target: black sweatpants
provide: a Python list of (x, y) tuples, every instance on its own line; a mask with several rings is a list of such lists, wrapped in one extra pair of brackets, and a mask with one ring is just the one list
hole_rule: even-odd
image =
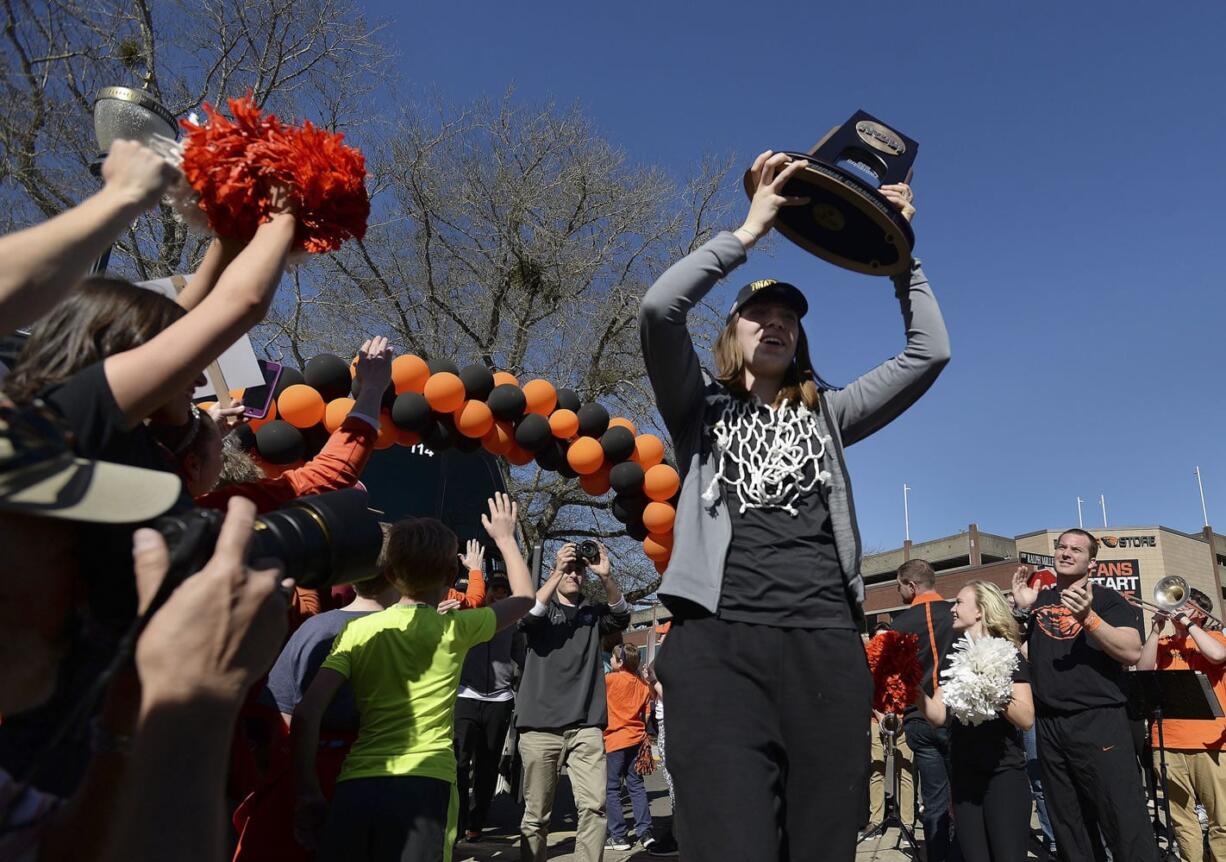
[(857, 631), (789, 629), (703, 618), (675, 620), (655, 665), (667, 704), (669, 769), (676, 789), (678, 838), (688, 862), (726, 862), (730, 860), (840, 861), (853, 859), (869, 755), (871, 680), (861, 640)]
[(501, 755), (514, 707), (514, 700), (492, 702), (463, 697), (456, 699), (454, 740), (457, 763), (457, 786), (459, 797), (459, 830), (481, 831), (484, 827), (488, 811), (496, 786)]
[(952, 778), (952, 792), (956, 837), (964, 862), (1022, 862), (1026, 861), (1032, 800), (1029, 780), (1024, 767), (1005, 769), (992, 773), (956, 771)]
[(324, 837), (316, 856), (316, 862), (451, 862), (455, 835), (455, 786), (449, 782), (420, 776), (391, 776), (350, 779), (338, 782), (330, 805)]
[(1107, 858), (1097, 831), (1100, 827), (1115, 859), (1130, 862), (1157, 862), (1158, 853), (1137, 766), (1131, 727), (1123, 705), (1089, 709), (1069, 714), (1041, 714), (1037, 719), (1037, 746), (1049, 815), (1061, 862), (1102, 862)]

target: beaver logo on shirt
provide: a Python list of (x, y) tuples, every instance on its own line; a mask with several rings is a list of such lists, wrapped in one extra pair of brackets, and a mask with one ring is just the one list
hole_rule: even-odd
[(1071, 640), (1077, 637), (1082, 631), (1082, 626), (1076, 619), (1070, 610), (1062, 604), (1052, 604), (1038, 608), (1034, 613), (1034, 620), (1044, 634), (1049, 637), (1056, 640)]

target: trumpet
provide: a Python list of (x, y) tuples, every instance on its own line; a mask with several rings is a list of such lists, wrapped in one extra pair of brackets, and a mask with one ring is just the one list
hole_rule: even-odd
[(1191, 591), (1185, 578), (1177, 575), (1169, 575), (1159, 580), (1154, 586), (1152, 603), (1138, 598), (1129, 599), (1132, 604), (1150, 611), (1172, 617), (1186, 608), (1205, 617), (1212, 622), (1222, 627), (1222, 621), (1196, 604), (1189, 602)]

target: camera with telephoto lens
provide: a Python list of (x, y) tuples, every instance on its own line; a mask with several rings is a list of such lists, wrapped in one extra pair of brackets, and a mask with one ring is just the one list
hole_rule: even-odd
[(598, 544), (594, 541), (589, 539), (581, 542), (576, 545), (578, 557), (588, 565), (598, 562), (600, 558), (600, 549)]
[[(303, 588), (321, 588), (364, 580), (374, 576), (382, 544), (382, 532), (375, 515), (369, 510), (367, 493), (357, 489), (346, 489), (296, 499), (285, 507), (257, 516), (247, 556), (249, 563), (271, 559), (280, 561), (287, 575)], [(173, 575), (179, 581), (203, 568), (212, 557), (225, 515), (223, 511), (212, 509), (195, 509), (186, 512), (162, 517), (154, 523), (167, 542), (171, 560), (168, 582)]]

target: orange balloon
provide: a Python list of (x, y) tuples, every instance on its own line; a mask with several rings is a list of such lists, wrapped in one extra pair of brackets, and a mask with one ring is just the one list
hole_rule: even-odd
[(669, 533), (673, 527), (676, 513), (674, 507), (668, 503), (652, 501), (648, 504), (644, 510), (642, 517), (643, 524), (650, 533), (657, 534)]
[(526, 402), (525, 413), (534, 413), (548, 417), (555, 409), (557, 401), (556, 390), (552, 384), (542, 379), (534, 379), (522, 386)]
[(491, 430), (495, 421), (492, 412), (484, 401), (468, 400), (453, 414), (457, 431), (469, 438), (481, 438)]
[(490, 429), (482, 438), (482, 445), (489, 452), (496, 455), (507, 455), (515, 445), (514, 436), (514, 427), (512, 423), (503, 421), (495, 421)]
[(516, 466), (523, 466), (531, 462), (534, 457), (532, 453), (525, 450), (518, 446), (513, 444), (511, 449), (507, 453), (505, 457), (512, 464)]
[(586, 493), (593, 496), (600, 496), (606, 494), (611, 488), (610, 477), (611, 465), (606, 464), (594, 473), (580, 476), (580, 484)]
[(655, 562), (661, 562), (667, 560), (671, 555), (673, 544), (673, 533), (659, 534), (652, 533), (643, 542), (644, 553)]
[(549, 417), (549, 423), (554, 436), (563, 440), (569, 440), (578, 432), (579, 422), (576, 412), (565, 409), (557, 409)]
[(323, 420), (325, 412), (325, 404), (317, 390), (305, 384), (296, 384), (288, 387), (283, 391), (277, 400), (278, 411), (282, 419), (295, 427), (302, 429), (313, 427)]
[(517, 386), (519, 385), (518, 380), (513, 374), (505, 371), (500, 371), (493, 374), (494, 384), (496, 386), (506, 384)]
[(680, 486), (680, 477), (676, 470), (667, 464), (659, 464), (646, 471), (643, 485), (645, 496), (654, 501), (665, 502), (672, 498)]
[(416, 355), (406, 354), (395, 358), (392, 363), (391, 376), (397, 394), (408, 392), (422, 393), (429, 377), (430, 373), (426, 362)]
[(217, 402), (213, 401), (199, 402), (196, 406), (200, 412), (204, 413), (208, 412), (211, 408), (215, 407)]
[(411, 447), (420, 443), (421, 439), (418, 433), (411, 431), (397, 429), (396, 439), (396, 443), (402, 446)]
[(277, 417), (276, 400), (269, 400), (268, 407), (265, 417), (258, 419), (253, 418), (249, 420), (248, 425), (254, 431), (271, 421), (275, 420)]
[(424, 395), (433, 410), (439, 413), (453, 413), (463, 405), (465, 400), (465, 391), (464, 384), (457, 375), (449, 372), (440, 372), (429, 377), (425, 384)]
[(665, 575), (668, 564), (668, 559), (660, 561), (653, 561), (653, 564), (658, 574)]
[(342, 397), (330, 401), (325, 407), (324, 426), (330, 432), (335, 432), (343, 423), (348, 416), (355, 403), (354, 398)]
[(380, 412), (379, 423), (379, 428), (374, 448), (378, 450), (390, 448), (397, 442), (397, 437), (399, 430), (393, 423), (390, 411), (384, 410)]
[(580, 437), (571, 444), (567, 452), (567, 460), (572, 469), (581, 475), (586, 476), (595, 473), (600, 470), (604, 462), (604, 453), (599, 441), (591, 437)]
[(640, 464), (645, 471), (663, 462), (665, 451), (664, 446), (660, 438), (652, 434), (644, 434), (636, 437), (634, 453), (632, 459)]
[(609, 428), (618, 427), (624, 427), (628, 429), (632, 435), (636, 435), (637, 431), (635, 425), (630, 420), (623, 417), (614, 417), (609, 422)]

